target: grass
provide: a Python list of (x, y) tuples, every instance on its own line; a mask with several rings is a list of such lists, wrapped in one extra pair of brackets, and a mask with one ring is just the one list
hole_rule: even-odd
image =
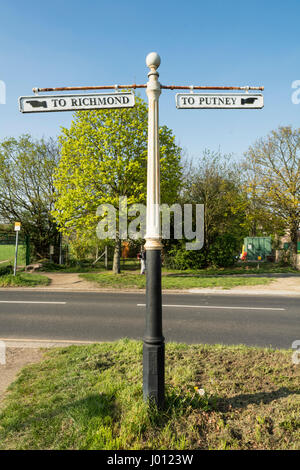
[(257, 261), (252, 263), (240, 263), (228, 268), (215, 268), (211, 267), (203, 269), (198, 270), (194, 269), (185, 270), (185, 271), (164, 268), (164, 272), (169, 273), (181, 273), (201, 276), (214, 275), (223, 275), (256, 274), (264, 274), (284, 273), (291, 274), (300, 275), (300, 271), (290, 266), (282, 266), (276, 263), (269, 263), (267, 262), (259, 263), (259, 269)]
[[(14, 262), (15, 254), (15, 245), (1, 245), (0, 243), (0, 262), (2, 261), (6, 261), (7, 259), (7, 264), (11, 264)], [(20, 244), (18, 248), (18, 264), (21, 265), (25, 265), (26, 263), (26, 246)], [(1, 263), (2, 266), (6, 263)]]
[[(253, 263), (249, 263), (237, 264), (231, 267), (225, 268), (215, 268), (211, 267), (203, 269), (199, 269), (177, 270), (164, 267), (162, 270), (164, 274), (177, 274), (201, 276), (237, 275), (252, 274), (262, 274), (266, 273), (270, 274), (275, 273), (286, 273), (300, 275), (300, 271), (288, 266), (281, 266), (278, 264), (265, 262), (260, 264), (258, 270), (257, 266), (257, 262)], [(92, 265), (91, 262), (78, 262), (77, 264), (67, 265), (60, 265), (48, 262), (43, 264), (42, 270), (46, 272), (84, 273), (93, 273), (101, 271), (106, 272), (103, 258), (96, 265)], [(138, 273), (140, 269), (140, 265), (138, 259), (125, 259), (121, 258), (121, 272), (129, 272)], [(112, 263), (110, 259), (108, 269), (112, 270)]]
[(96, 265), (86, 264), (80, 264), (80, 263), (72, 265), (61, 265), (54, 263), (46, 262), (48, 263), (43, 263), (42, 266), (41, 270), (44, 272), (59, 273), (93, 273), (101, 271), (99, 270), (104, 270), (104, 264), (102, 263), (97, 263)]
[(50, 279), (47, 277), (40, 274), (29, 273), (25, 273), (21, 272), (16, 274), (16, 277), (12, 274), (8, 274), (6, 275), (0, 276), (0, 287), (34, 287), (39, 285), (44, 286), (50, 284)]
[[(261, 277), (259, 278), (235, 277), (222, 277), (218, 276), (202, 277), (193, 277), (189, 275), (174, 275), (170, 276), (162, 276), (162, 289), (177, 289), (202, 288), (219, 287), (225, 289), (229, 289), (236, 286), (262, 285), (268, 285), (273, 279)], [(145, 288), (146, 282), (145, 276), (130, 273), (115, 275), (110, 272), (105, 272), (96, 274), (92, 273), (80, 274), (80, 277), (88, 281), (97, 283), (100, 287), (109, 288), (135, 288), (140, 289)]]
[[(142, 342), (126, 340), (116, 342), (54, 349), (45, 352), (45, 361), (25, 367), (10, 387), (0, 415), (0, 449), (97, 449), (102, 450), (133, 449), (190, 449), (300, 449), (300, 405), (299, 366), (292, 364), (290, 351), (254, 348), (244, 346), (192, 345), (170, 343), (166, 345), (166, 407), (161, 411), (147, 405), (142, 399)], [(201, 388), (205, 390), (203, 396), (198, 393)]]
[[(71, 264), (66, 264), (60, 265), (55, 263), (49, 262), (43, 262), (42, 270), (45, 272), (50, 272), (73, 273), (96, 273), (100, 271), (107, 272), (105, 265), (104, 258), (93, 265), (91, 261), (81, 261), (76, 262), (72, 261)], [(136, 259), (124, 259), (122, 258), (120, 262), (122, 271), (140, 271), (140, 262)], [(112, 262), (111, 259), (108, 263), (108, 270), (112, 270)]]

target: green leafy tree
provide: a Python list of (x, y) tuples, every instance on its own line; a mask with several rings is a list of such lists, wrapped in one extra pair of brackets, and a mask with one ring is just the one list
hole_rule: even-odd
[[(96, 213), (98, 205), (109, 203), (117, 209), (119, 204), (119, 196), (126, 196), (129, 204), (146, 202), (147, 146), (147, 106), (141, 98), (136, 97), (136, 107), (111, 110), (97, 110), (78, 112), (74, 113), (74, 118), (69, 129), (63, 127), (60, 139), (62, 147), (61, 159), (55, 177), (57, 197), (53, 214), (62, 231), (66, 234), (70, 234), (75, 231), (79, 234), (94, 233), (99, 217)], [(180, 149), (175, 143), (175, 138), (171, 131), (166, 126), (162, 126), (159, 131), (160, 141), (161, 171), (161, 192), (162, 202), (169, 203), (176, 201), (181, 182)], [(120, 272), (120, 241), (117, 233), (114, 256), (114, 272)]]
[[(204, 243), (203, 252), (200, 256), (203, 264), (214, 264), (214, 259), (216, 264), (222, 265), (221, 261), (226, 259), (226, 252), (218, 258), (214, 245), (222, 246), (221, 238), (224, 237), (224, 250), (227, 246), (228, 256), (232, 264), (234, 249), (237, 253), (242, 240), (246, 233), (245, 222), (245, 209), (247, 205), (246, 195), (242, 190), (240, 172), (237, 166), (231, 162), (230, 156), (224, 156), (217, 152), (212, 152), (206, 149), (196, 166), (191, 165), (186, 176), (185, 189), (183, 196), (184, 202), (204, 204)], [(230, 261), (226, 260), (226, 266)]]
[(248, 202), (246, 193), (243, 191), (240, 170), (231, 160), (230, 156), (206, 150), (195, 165), (187, 159), (184, 165), (184, 179), (181, 200), (182, 204), (204, 204), (204, 244), (201, 250), (187, 251), (185, 247), (185, 241), (177, 241), (169, 246), (165, 261), (170, 267), (181, 269), (196, 268), (203, 268), (210, 265), (217, 266), (228, 266), (234, 263), (235, 256), (241, 251), (243, 237), (247, 235), (246, 210)]
[(251, 198), (256, 201), (256, 205), (262, 213), (269, 213), (269, 221), (273, 219), (280, 231), (283, 227), (289, 231), (291, 241), (292, 261), (296, 266), (297, 244), (297, 238), (300, 221), (300, 129), (293, 129), (289, 127), (280, 127), (276, 130), (272, 131), (266, 138), (260, 139), (252, 146), (249, 149), (245, 156), (244, 167), (248, 173), (247, 184), (247, 188)]
[(0, 142), (0, 219), (12, 223), (19, 220), (22, 224), (22, 233), (29, 235), (33, 246), (33, 254), (38, 257), (43, 258), (49, 255), (49, 244), (58, 244), (59, 233), (51, 212), (54, 207), (54, 193), (53, 174), (59, 159), (59, 148), (57, 142), (53, 139), (47, 139), (36, 140), (27, 134), (16, 138), (7, 138)]

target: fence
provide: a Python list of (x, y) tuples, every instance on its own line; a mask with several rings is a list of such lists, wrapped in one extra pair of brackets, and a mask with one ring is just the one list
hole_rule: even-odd
[(259, 258), (264, 261), (269, 258), (272, 254), (272, 242), (271, 237), (245, 237), (244, 242), (245, 252), (247, 252), (247, 261), (257, 261)]
[[(15, 235), (7, 234), (0, 234), (0, 266), (3, 266), (7, 264), (14, 264), (16, 236)], [(23, 237), (19, 235), (18, 258), (18, 266), (24, 266), (30, 264), (30, 242), (27, 236)]]

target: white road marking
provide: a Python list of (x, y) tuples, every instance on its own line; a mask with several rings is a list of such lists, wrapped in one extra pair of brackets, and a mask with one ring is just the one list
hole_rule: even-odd
[(49, 304), (64, 305), (67, 303), (65, 302), (47, 301), (4, 301), (0, 300), (0, 303), (13, 304)]
[(55, 340), (43, 339), (39, 339), (17, 338), (19, 339), (11, 338), (4, 338), (0, 340), (0, 341), (4, 342), (8, 348), (26, 348), (33, 349), (44, 348), (63, 347), (67, 347), (73, 345), (88, 345), (98, 343), (101, 341), (91, 341), (69, 340), (61, 340), (53, 339)]
[[(166, 307), (171, 307), (190, 308), (194, 308), (215, 309), (226, 309), (247, 310), (273, 310), (284, 311), (287, 309), (283, 308), (279, 308), (259, 307), (248, 307), (228, 306), (218, 306), (198, 305), (168, 305), (164, 304), (161, 306)], [(145, 304), (137, 304), (137, 306), (141, 307), (145, 307), (147, 305)]]
[(101, 342), (99, 341), (90, 341), (70, 340), (62, 340), (52, 339), (54, 340), (48, 339), (31, 339), (25, 338), (27, 339), (21, 338), (0, 338), (0, 341), (8, 342), (12, 342), (33, 343), (56, 343), (81, 344), (93, 344)]

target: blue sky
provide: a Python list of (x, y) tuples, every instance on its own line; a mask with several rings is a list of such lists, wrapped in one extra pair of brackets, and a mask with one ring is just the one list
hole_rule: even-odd
[[(299, 127), (300, 106), (292, 103), (292, 82), (300, 78), (300, 32), (299, 28), (300, 0), (280, 1), (276, 0), (252, 1), (248, 3), (233, 0), (208, 2), (194, 1), (121, 1), (71, 0), (44, 2), (38, 1), (2, 0), (0, 7), (0, 79), (6, 83), (7, 91), (6, 104), (0, 104), (0, 139), (29, 132), (36, 137), (58, 135), (62, 126), (69, 126), (73, 113), (21, 114), (18, 109), (18, 96), (31, 95), (32, 86), (47, 87), (81, 85), (100, 85), (142, 83), (147, 82), (146, 54), (155, 50), (161, 55), (160, 82), (165, 85), (243, 85), (265, 86), (265, 106), (263, 110), (176, 110), (174, 91), (163, 91), (160, 101), (160, 123), (165, 124), (173, 130), (179, 143), (191, 157), (197, 158), (205, 148), (233, 154), (238, 159), (257, 138), (262, 137), (280, 125)], [(142, 89), (139, 94), (146, 99), (146, 93)]]

